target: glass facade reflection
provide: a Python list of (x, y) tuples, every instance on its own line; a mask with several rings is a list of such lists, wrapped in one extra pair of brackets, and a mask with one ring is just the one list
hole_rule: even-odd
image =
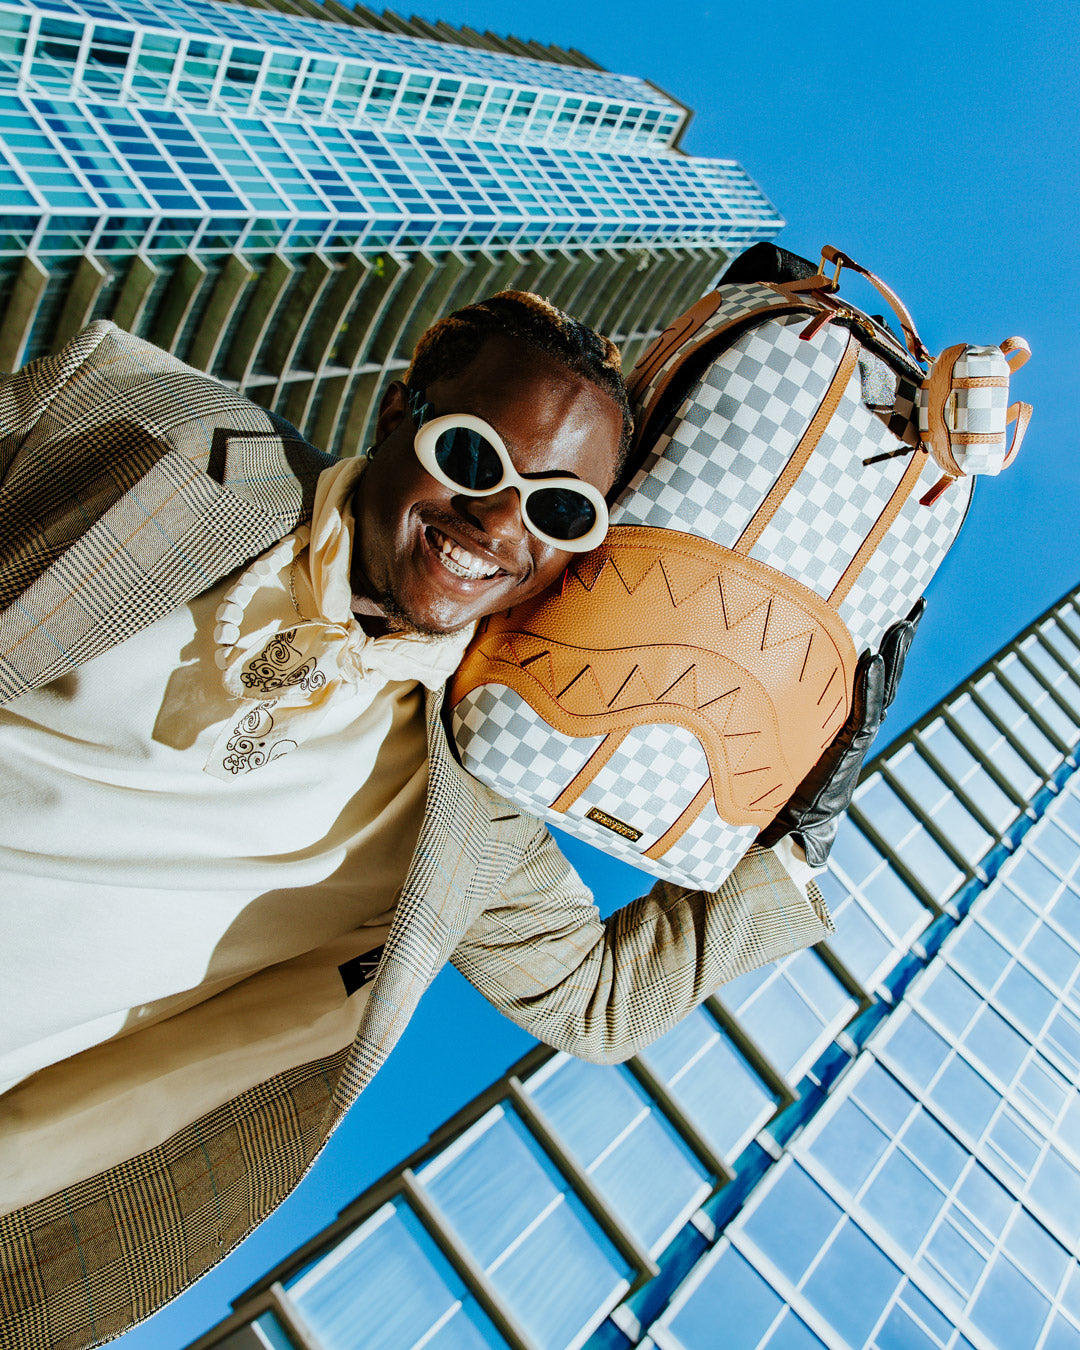
[[(197, 1346), (282, 1348), (511, 1346), (513, 1350), (819, 1350), (1080, 1350), (1080, 656), (1080, 590), (1054, 607), (868, 765), (822, 881), (839, 929), (829, 943), (732, 982), (629, 1064), (600, 1068), (539, 1047), (447, 1129), (452, 1141), (424, 1152), (346, 1210), (337, 1224), (241, 1300), (234, 1317)], [(408, 1327), (399, 1311), (357, 1339), (335, 1333), (374, 1287), (418, 1291)]]
[(54, 351), (91, 319), (110, 318), (283, 415), (318, 445), (346, 454), (362, 448), (383, 387), (405, 367), (418, 335), (442, 312), (508, 287), (538, 290), (616, 340), (630, 364), (668, 320), (709, 287), (730, 256), (778, 231), (783, 221), (738, 164), (678, 152), (688, 110), (642, 79), (605, 72), (578, 54), (348, 8), (331, 0), (252, 0), (250, 7), (209, 0), (0, 0), (0, 370)]

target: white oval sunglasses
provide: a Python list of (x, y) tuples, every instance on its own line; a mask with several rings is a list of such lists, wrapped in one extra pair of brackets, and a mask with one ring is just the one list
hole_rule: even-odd
[(429, 419), (430, 409), (422, 392), (406, 387), (409, 409), (418, 427), (414, 439), (415, 454), (427, 473), (445, 486), (471, 497), (486, 497), (511, 486), (518, 491), (523, 522), (532, 534), (555, 549), (573, 552), (589, 552), (602, 542), (608, 530), (608, 511), (603, 495), (595, 486), (569, 475), (552, 474), (541, 478), (526, 478), (518, 473), (499, 434), (481, 418), (466, 413), (442, 415)]

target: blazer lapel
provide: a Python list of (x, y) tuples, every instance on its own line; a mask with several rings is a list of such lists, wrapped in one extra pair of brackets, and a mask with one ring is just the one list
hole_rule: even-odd
[(337, 462), (334, 457), (318, 450), (299, 437), (284, 436), (274, 433), (219, 431), (214, 436), (207, 472), (228, 491), (243, 499), (278, 523), (282, 536), (311, 515), (317, 479), (323, 470)]
[(330, 460), (299, 441), (287, 441), (277, 435), (227, 435), (221, 438), (219, 483), (176, 449), (165, 448), (155, 464), (32, 581), (16, 602), (0, 613), (0, 702), (48, 682), (115, 645), (206, 589), (282, 537), (309, 511), (317, 474)]
[(354, 1045), (337, 1086), (334, 1105), (341, 1111), (351, 1103), (375, 1073), (403, 1031), (425, 989), (455, 949), (477, 910), (489, 899), (493, 884), (492, 863), (505, 860), (506, 850), (495, 847), (493, 820), (505, 816), (506, 804), (465, 771), (451, 754), (441, 719), (442, 691), (427, 695), (427, 726), (429, 757), (429, 778), (423, 825)]

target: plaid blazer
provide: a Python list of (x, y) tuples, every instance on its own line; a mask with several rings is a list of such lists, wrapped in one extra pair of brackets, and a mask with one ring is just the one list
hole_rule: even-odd
[[(438, 969), (449, 959), (501, 1010), (543, 1041), (597, 1061), (618, 1061), (661, 1034), (723, 981), (823, 938), (832, 926), (816, 892), (808, 902), (770, 851), (753, 849), (718, 894), (685, 893), (665, 883), (604, 921), (544, 827), (465, 774), (448, 747), (437, 698), (428, 698), (429, 788), (424, 824), (353, 1045), (248, 1089), (145, 1153), (0, 1218), (0, 1341), (7, 1350), (76, 1350), (116, 1336), (175, 1296), (228, 1253), (301, 1180), (345, 1111), (379, 1068)], [(248, 561), (307, 516), (316, 476), (329, 461), (282, 421), (115, 326), (98, 321), (60, 352), (0, 381), (0, 701), (46, 682), (130, 635)]]

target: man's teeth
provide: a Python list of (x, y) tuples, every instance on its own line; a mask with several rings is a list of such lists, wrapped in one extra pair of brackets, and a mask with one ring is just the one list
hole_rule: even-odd
[(433, 543), (440, 555), (440, 560), (453, 574), (465, 579), (480, 579), (492, 576), (500, 570), (497, 564), (488, 564), (477, 558), (451, 539), (432, 528), (430, 534)]

